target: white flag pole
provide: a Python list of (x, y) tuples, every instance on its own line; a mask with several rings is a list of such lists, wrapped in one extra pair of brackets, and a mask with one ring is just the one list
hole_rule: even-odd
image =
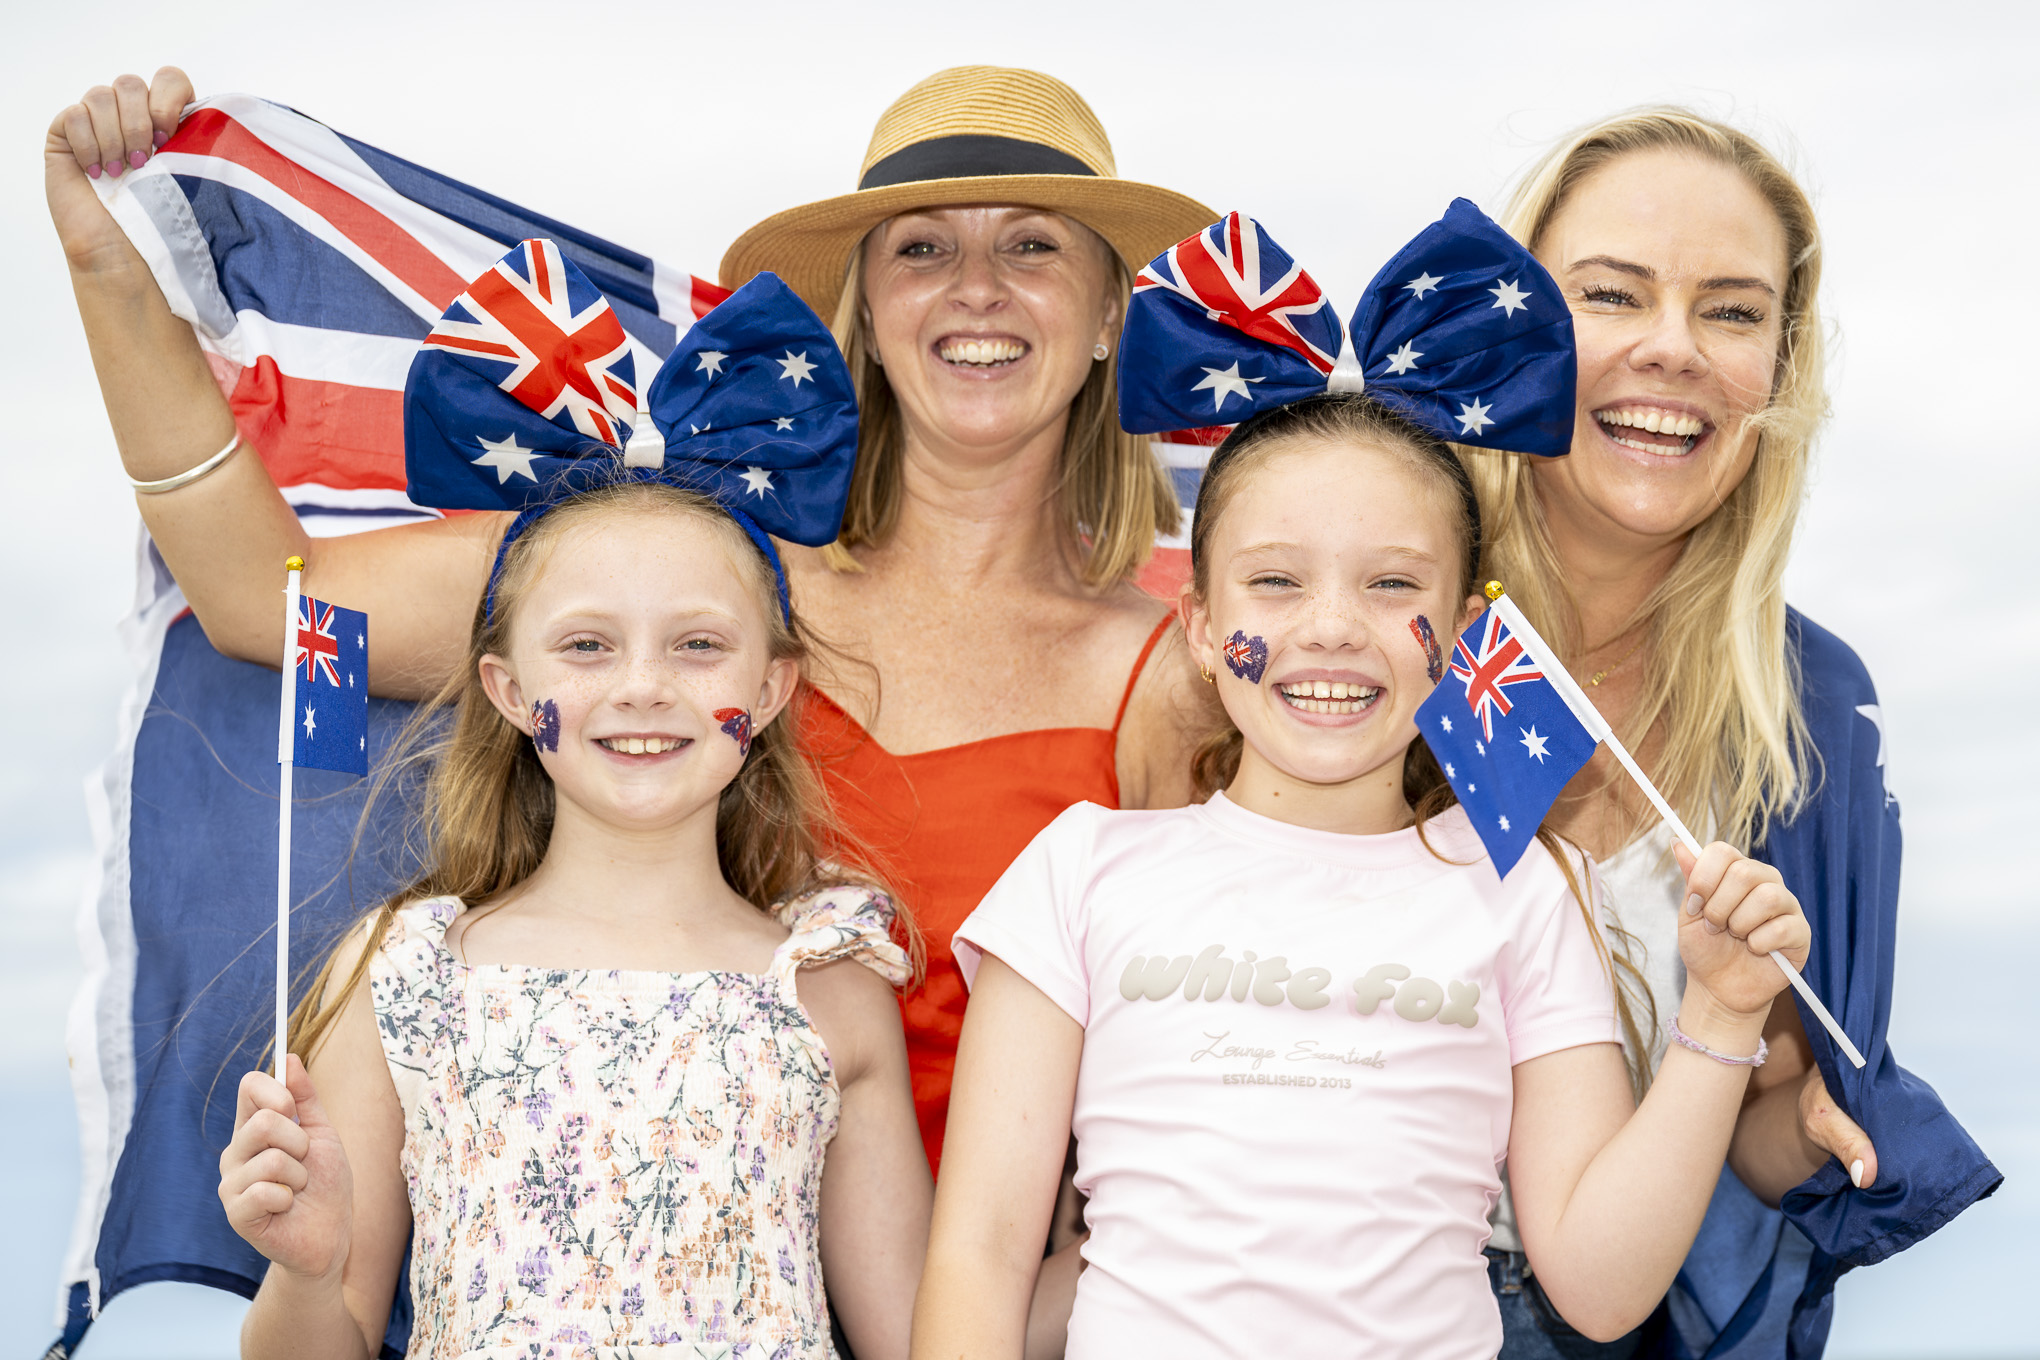
[[(1596, 742), (1606, 745), (1687, 850), (1697, 858), (1704, 848), (1634, 759), (1552, 649), (1508, 597), (1498, 582), (1489, 582), (1486, 592), (1496, 613), (1543, 669), (1546, 677)], [(1772, 950), (1770, 956), (1856, 1069), (1866, 1066), (1866, 1060), (1800, 973), (1780, 951)]]
[(290, 874), (293, 796), (295, 693), (294, 679), (303, 559), (294, 555), (287, 559), (286, 605), (280, 700), (278, 757), (280, 768), (280, 791), (277, 892), (274, 1073), (278, 1081), (284, 1080), (288, 1045), (289, 995)]

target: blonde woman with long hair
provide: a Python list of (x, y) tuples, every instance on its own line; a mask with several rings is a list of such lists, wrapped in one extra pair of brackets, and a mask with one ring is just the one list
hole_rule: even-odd
[[(1765, 1034), (1769, 1057), (1753, 1079), (1707, 1223), (1659, 1321), (1674, 1353), (1749, 1356), (1818, 1353), (1828, 1330), (1834, 1277), (1916, 1242), (1997, 1184), (1998, 1174), (1930, 1092), (1882, 1049), (1899, 853), (1898, 806), (1883, 784), (1881, 716), (1867, 672), (1844, 643), (1786, 606), (1782, 584), (1815, 436), (1828, 411), (1818, 293), (1822, 258), (1818, 223), (1805, 192), (1772, 153), (1742, 131), (1680, 109), (1619, 114), (1561, 141), (1521, 181), (1503, 221), (1555, 275), (1573, 313), (1579, 353), (1578, 407), (1571, 456), (1548, 460), (1462, 449), (1490, 531), (1483, 574), (1501, 579), (1688, 823), (1772, 863), (1804, 902), (1843, 897), (1850, 931), (1823, 946), (1866, 955), (1881, 977), (1869, 1070), (1854, 1074), (1790, 1004), (1775, 1004)], [(1683, 983), (1675, 940), (1684, 889), (1666, 829), (1604, 750), (1560, 798), (1552, 825), (1594, 855), (1657, 1015), (1669, 1015)], [(1488, 1252), (1508, 1331), (1507, 1358), (1636, 1354), (1650, 1340), (1641, 1332), (1605, 1347), (1570, 1332), (1526, 1275), (1506, 1198)], [(1633, 1053), (1642, 1079), (1663, 1055)]]

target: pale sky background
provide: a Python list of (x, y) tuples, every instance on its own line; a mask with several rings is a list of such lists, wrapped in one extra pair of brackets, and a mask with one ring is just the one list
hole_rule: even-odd
[[(79, 968), (73, 921), (90, 851), (80, 783), (108, 753), (125, 674), (112, 629), (128, 605), (134, 523), (41, 197), (40, 142), (51, 115), (93, 83), (178, 61), (204, 94), (243, 90), (293, 105), (351, 135), (705, 276), (737, 233), (772, 211), (851, 188), (872, 123), (891, 98), (937, 68), (970, 62), (1033, 66), (1068, 80), (1093, 103), (1113, 138), (1122, 173), (1255, 214), (1347, 310), (1380, 261), (1460, 194), (1497, 209), (1510, 178), (1557, 133), (1612, 109), (1670, 99), (1733, 118), (1788, 154), (1814, 193), (1829, 246), (1824, 304), (1837, 329), (1835, 406), (1790, 576), (1792, 601), (1856, 646), (1878, 682), (1908, 843), (1892, 1044), (1901, 1061), (1935, 1085), (2009, 1178), (2005, 1188), (1910, 1253), (1841, 1281), (1830, 1355), (1840, 1360), (2035, 1355), (2029, 1265), (2040, 1230), (2035, 894), (2024, 856), (2040, 806), (2029, 666), (2040, 666), (2033, 518), (2040, 457), (2027, 366), (2040, 295), (2033, 245), (2040, 143), (2039, 21), (2028, 4), (1467, 4), (923, 3), (673, 5), (213, 4), (9, 7), (0, 77), (0, 247), (18, 265), (17, 321), (0, 332), (0, 390), (16, 432), (2, 457), (18, 505), (0, 542), (14, 660), (0, 668), (0, 1035), (0, 1356), (41, 1353), (79, 1173), (61, 1033)], [(240, 1303), (202, 1290), (157, 1284), (117, 1300), (80, 1354), (86, 1360), (232, 1356)]]

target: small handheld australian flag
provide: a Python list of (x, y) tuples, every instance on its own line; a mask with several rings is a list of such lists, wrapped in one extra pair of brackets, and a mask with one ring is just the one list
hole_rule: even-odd
[(1588, 761), (1609, 728), (1506, 594), (1496, 594), (1487, 610), (1457, 639), (1446, 673), (1417, 714), (1417, 724), (1488, 851), (1498, 875), (1505, 876), (1514, 867), (1563, 788)]
[(294, 765), (365, 776), (368, 694), (366, 614), (302, 596), (298, 600), (293, 663), (293, 707), (289, 722), (290, 744), (287, 750), (279, 750), (279, 759)]

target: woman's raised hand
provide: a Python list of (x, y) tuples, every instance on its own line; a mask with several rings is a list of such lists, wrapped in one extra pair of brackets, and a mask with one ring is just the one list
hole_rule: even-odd
[(234, 1230), (283, 1270), (307, 1279), (338, 1281), (347, 1258), (353, 1211), (353, 1180), (345, 1153), (299, 1057), (288, 1058), (285, 1084), (262, 1072), (246, 1073), (239, 1087), (235, 1133), (221, 1156), (219, 1195)]
[(92, 178), (115, 178), (142, 165), (175, 131), (184, 108), (195, 96), (191, 82), (180, 68), (165, 66), (147, 86), (137, 76), (123, 75), (108, 85), (95, 87), (54, 117), (48, 131), (45, 152), (46, 192), (53, 220), (73, 268), (89, 269), (100, 263), (126, 260), (124, 251), (107, 247), (125, 247), (125, 237), (101, 204), (90, 182)]
[(1698, 982), (1723, 1008), (1744, 1016), (1764, 1016), (1773, 998), (1789, 984), (1768, 953), (1778, 949), (1797, 967), (1804, 964), (1810, 945), (1810, 929), (1796, 897), (1786, 888), (1776, 868), (1745, 856), (1723, 841), (1707, 845), (1697, 860), (1682, 846), (1674, 846), (1679, 865), (1687, 876), (1687, 891), (1679, 924), (1679, 947), (1691, 981)]

